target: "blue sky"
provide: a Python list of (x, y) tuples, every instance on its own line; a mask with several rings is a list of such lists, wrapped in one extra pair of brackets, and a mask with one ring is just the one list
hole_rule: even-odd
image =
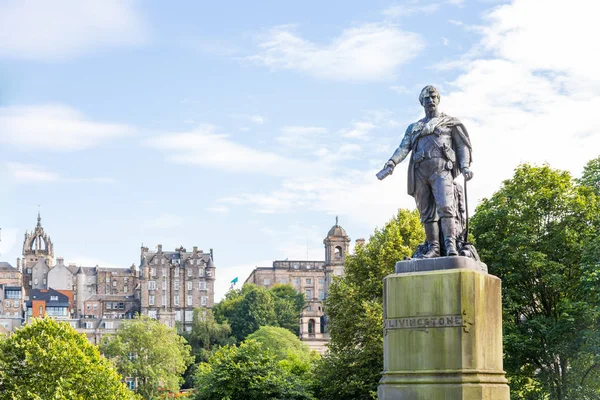
[(596, 2), (548, 0), (482, 1), (457, 0), (423, 1), (181, 2), (105, 0), (101, 2), (68, 0), (36, 1), (0, 0), (0, 212), (2, 231), (1, 258), (14, 264), (20, 253), (24, 231), (34, 227), (39, 206), (44, 226), (54, 241), (56, 255), (82, 265), (128, 266), (139, 261), (139, 245), (214, 249), (217, 268), (217, 298), (222, 295), (235, 275), (243, 281), (255, 266), (268, 266), (273, 259), (323, 259), (323, 238), (337, 216), (352, 239), (369, 236), (401, 207), (414, 208), (413, 201), (405, 192), (406, 164), (380, 183), (373, 177), (399, 143), (407, 125), (422, 116), (417, 97), (422, 86), (433, 83), (442, 93), (441, 109), (465, 122), (474, 143), (474, 178), (469, 187), (472, 211), (480, 199), (492, 194), (520, 162), (548, 163), (578, 175), (586, 161), (600, 154), (600, 121), (594, 116), (600, 104), (600, 57), (584, 42), (599, 35)]

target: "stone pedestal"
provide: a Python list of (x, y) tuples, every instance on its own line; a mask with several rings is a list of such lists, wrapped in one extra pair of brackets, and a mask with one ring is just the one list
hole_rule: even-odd
[(464, 257), (445, 257), (431, 260), (411, 260), (399, 262), (396, 267), (397, 273), (384, 278), (384, 370), (378, 391), (379, 400), (509, 400), (509, 388), (503, 372), (501, 289), (500, 279), (488, 274), (482, 264)]

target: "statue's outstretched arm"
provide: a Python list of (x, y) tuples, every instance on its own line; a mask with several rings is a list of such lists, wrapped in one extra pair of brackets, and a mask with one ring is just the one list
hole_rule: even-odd
[(410, 133), (412, 132), (412, 125), (407, 128), (407, 129), (403, 138), (399, 146), (395, 151), (391, 158), (386, 164), (386, 166), (390, 166), (387, 164), (392, 164), (392, 168), (394, 167), (405, 159), (409, 153), (411, 149), (411, 137)]

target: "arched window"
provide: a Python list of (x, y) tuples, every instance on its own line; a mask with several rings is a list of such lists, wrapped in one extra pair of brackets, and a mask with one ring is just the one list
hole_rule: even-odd
[(315, 333), (315, 321), (312, 319), (310, 319), (308, 323), (308, 331), (309, 335), (311, 335)]
[(337, 259), (341, 259), (343, 254), (343, 251), (341, 247), (340, 246), (336, 246), (334, 250), (334, 257)]

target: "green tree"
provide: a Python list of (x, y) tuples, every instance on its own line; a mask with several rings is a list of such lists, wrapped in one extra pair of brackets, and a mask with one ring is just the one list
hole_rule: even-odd
[(299, 320), (301, 311), (305, 303), (305, 298), (303, 293), (299, 293), (295, 288), (288, 284), (277, 284), (269, 289), (269, 293), (273, 296), (274, 302), (274, 309), (278, 326), (284, 328), (297, 335), (299, 334)]
[(308, 362), (316, 356), (313, 355), (318, 353), (313, 352), (292, 333), (288, 330), (284, 328), (267, 326), (260, 327), (260, 329), (248, 336), (247, 340), (253, 340), (261, 344), (266, 349), (276, 355), (278, 361), (286, 359), (291, 355), (297, 356), (302, 359)]
[(146, 399), (156, 399), (159, 395), (159, 388), (175, 391), (179, 389), (183, 380), (181, 376), (193, 359), (190, 353), (190, 347), (184, 338), (177, 334), (176, 330), (146, 316), (137, 316), (135, 319), (124, 321), (119, 327), (114, 335), (106, 336), (101, 345), (101, 351), (115, 362), (118, 370), (123, 376), (137, 379), (138, 385), (136, 392), (140, 394)]
[(182, 332), (181, 335), (187, 340), (191, 347), (191, 352), (195, 359), (195, 364), (190, 365), (184, 374), (184, 383), (183, 387), (188, 388), (193, 387), (193, 380), (197, 367), (197, 363), (206, 362), (218, 347), (236, 343), (235, 337), (231, 336), (231, 328), (227, 322), (221, 324), (217, 323), (210, 309), (202, 308), (199, 307), (194, 309), (191, 332)]
[(213, 307), (215, 319), (218, 323), (228, 322), (237, 340), (242, 341), (250, 334), (256, 331), (262, 326), (279, 326), (287, 329), (298, 335), (300, 313), (305, 303), (304, 295), (298, 292), (291, 285), (275, 285), (269, 289), (246, 283), (241, 289), (230, 290), (222, 301)]
[(481, 202), (472, 220), (472, 227), (478, 251), (491, 272), (503, 280), (503, 313), (505, 366), (510, 381), (514, 399), (539, 399), (568, 400), (597, 399), (600, 394), (597, 377), (600, 295), (592, 286), (599, 283), (597, 259), (586, 264), (585, 255), (593, 252), (593, 240), (598, 234), (600, 213), (599, 200), (588, 186), (577, 186), (568, 172), (551, 169), (548, 165), (534, 166), (525, 164), (518, 167), (512, 179), (504, 181), (502, 186), (492, 197)]
[(0, 339), (0, 399), (38, 400), (46, 399), (65, 400), (123, 400), (139, 398), (121, 382), (121, 377), (109, 361), (101, 356), (96, 346), (91, 345), (84, 335), (77, 333), (67, 322), (57, 322), (49, 317), (44, 319), (33, 319), (30, 323), (18, 330), (11, 337)]
[(328, 353), (317, 363), (314, 374), (314, 390), (321, 400), (346, 399), (374, 399), (383, 365), (383, 278), (394, 271), (396, 262), (411, 254), (418, 244), (424, 240), (424, 233), (419, 221), (418, 211), (399, 210), (397, 215), (381, 229), (377, 229), (366, 244), (355, 248), (355, 254), (347, 257), (345, 264), (345, 276), (334, 280), (329, 290), (328, 297), (325, 303), (325, 310), (329, 318), (329, 330), (331, 338)]
[(294, 373), (285, 360), (278, 361), (277, 356), (262, 344), (253, 340), (246, 340), (237, 347), (233, 345), (219, 348), (207, 363), (200, 364), (196, 376), (197, 400), (264, 400), (268, 399), (305, 400), (310, 400), (314, 399), (302, 378)]
[(235, 343), (235, 338), (231, 336), (232, 332), (231, 328), (227, 322), (221, 324), (217, 323), (211, 310), (203, 308), (195, 308), (193, 315), (192, 328), (187, 336), (194, 356), (197, 362), (206, 362), (216, 347), (222, 346)]
[(597, 196), (600, 196), (600, 157), (591, 160), (587, 163), (585, 167), (581, 178), (576, 181), (581, 185), (591, 187), (594, 191)]

